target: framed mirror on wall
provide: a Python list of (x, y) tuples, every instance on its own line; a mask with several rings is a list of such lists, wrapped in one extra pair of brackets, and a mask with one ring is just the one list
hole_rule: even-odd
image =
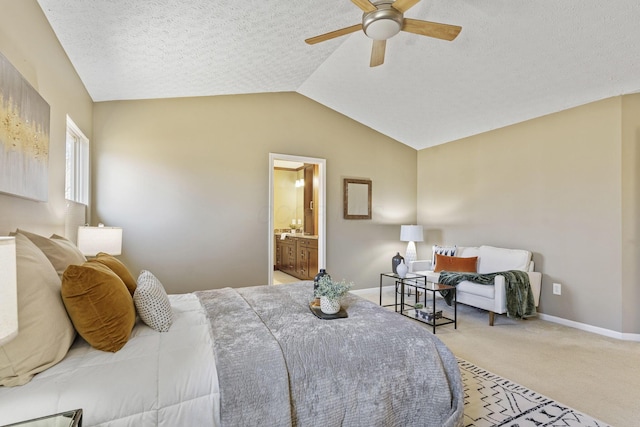
[(353, 179), (345, 178), (343, 193), (344, 196), (343, 219), (371, 219), (372, 217), (371, 203), (372, 195), (372, 181), (365, 179)]

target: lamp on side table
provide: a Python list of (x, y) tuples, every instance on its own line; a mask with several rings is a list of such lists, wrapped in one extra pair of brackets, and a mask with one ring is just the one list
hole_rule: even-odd
[(17, 289), (16, 256), (16, 248), (15, 237), (0, 237), (0, 346), (6, 344), (17, 336), (18, 332), (18, 312)]
[(101, 252), (107, 253), (114, 256), (121, 255), (122, 251), (122, 227), (107, 227), (100, 224), (96, 227), (86, 226), (80, 226), (78, 230), (77, 245), (81, 252), (86, 256), (95, 256)]
[(416, 261), (417, 257), (416, 248), (414, 242), (423, 242), (423, 227), (420, 225), (401, 225), (401, 231), (400, 240), (404, 242), (408, 242), (407, 248), (405, 256), (405, 264), (410, 268), (411, 262)]

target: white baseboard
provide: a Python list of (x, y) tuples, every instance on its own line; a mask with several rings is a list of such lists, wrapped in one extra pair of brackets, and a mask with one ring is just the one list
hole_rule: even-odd
[(560, 324), (593, 333), (621, 340), (640, 342), (640, 334), (624, 333), (611, 330), (594, 326), (549, 315), (542, 313), (538, 313), (538, 317), (543, 320)]
[[(538, 313), (538, 318), (547, 321), (589, 332), (621, 340), (637, 342), (640, 342), (640, 334), (628, 333), (623, 333), (578, 322), (542, 313)], [(357, 295), (364, 294), (368, 294), (374, 292), (379, 293), (379, 287), (374, 288), (352, 290), (351, 292)], [(386, 286), (382, 288), (392, 290), (394, 286)]]

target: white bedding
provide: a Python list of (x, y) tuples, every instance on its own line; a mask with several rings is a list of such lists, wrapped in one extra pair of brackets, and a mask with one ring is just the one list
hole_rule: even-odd
[(15, 387), (0, 387), (0, 426), (78, 408), (83, 408), (83, 426), (128, 426), (132, 427), (147, 426), (175, 427), (180, 426), (220, 426), (220, 394), (209, 324), (205, 312), (196, 296), (191, 294), (169, 295), (176, 319), (168, 332), (158, 333), (138, 320), (128, 343), (118, 353), (108, 353), (93, 349), (79, 336), (61, 363), (37, 375), (26, 385)]

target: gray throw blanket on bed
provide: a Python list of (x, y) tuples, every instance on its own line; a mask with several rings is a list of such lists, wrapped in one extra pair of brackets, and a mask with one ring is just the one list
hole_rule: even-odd
[[(497, 275), (505, 276), (507, 316), (515, 318), (520, 318), (529, 317), (535, 315), (536, 311), (534, 299), (530, 284), (529, 277), (526, 272), (517, 270), (509, 270), (509, 271), (486, 274), (470, 273), (464, 273), (441, 271), (438, 282), (443, 284), (456, 286), (463, 281), (468, 281), (484, 285), (493, 285)], [(452, 295), (450, 291), (440, 291), (447, 304), (451, 305)]]
[(461, 378), (455, 357), (439, 339), (417, 323), (351, 294), (344, 297), (342, 303), (348, 314), (348, 318), (323, 320), (314, 316), (307, 306), (313, 295), (313, 282), (302, 282), (297, 284), (202, 291), (196, 293), (207, 312), (211, 324), (221, 397), (221, 426), (418, 426), (451, 427), (462, 426), (464, 402)]

